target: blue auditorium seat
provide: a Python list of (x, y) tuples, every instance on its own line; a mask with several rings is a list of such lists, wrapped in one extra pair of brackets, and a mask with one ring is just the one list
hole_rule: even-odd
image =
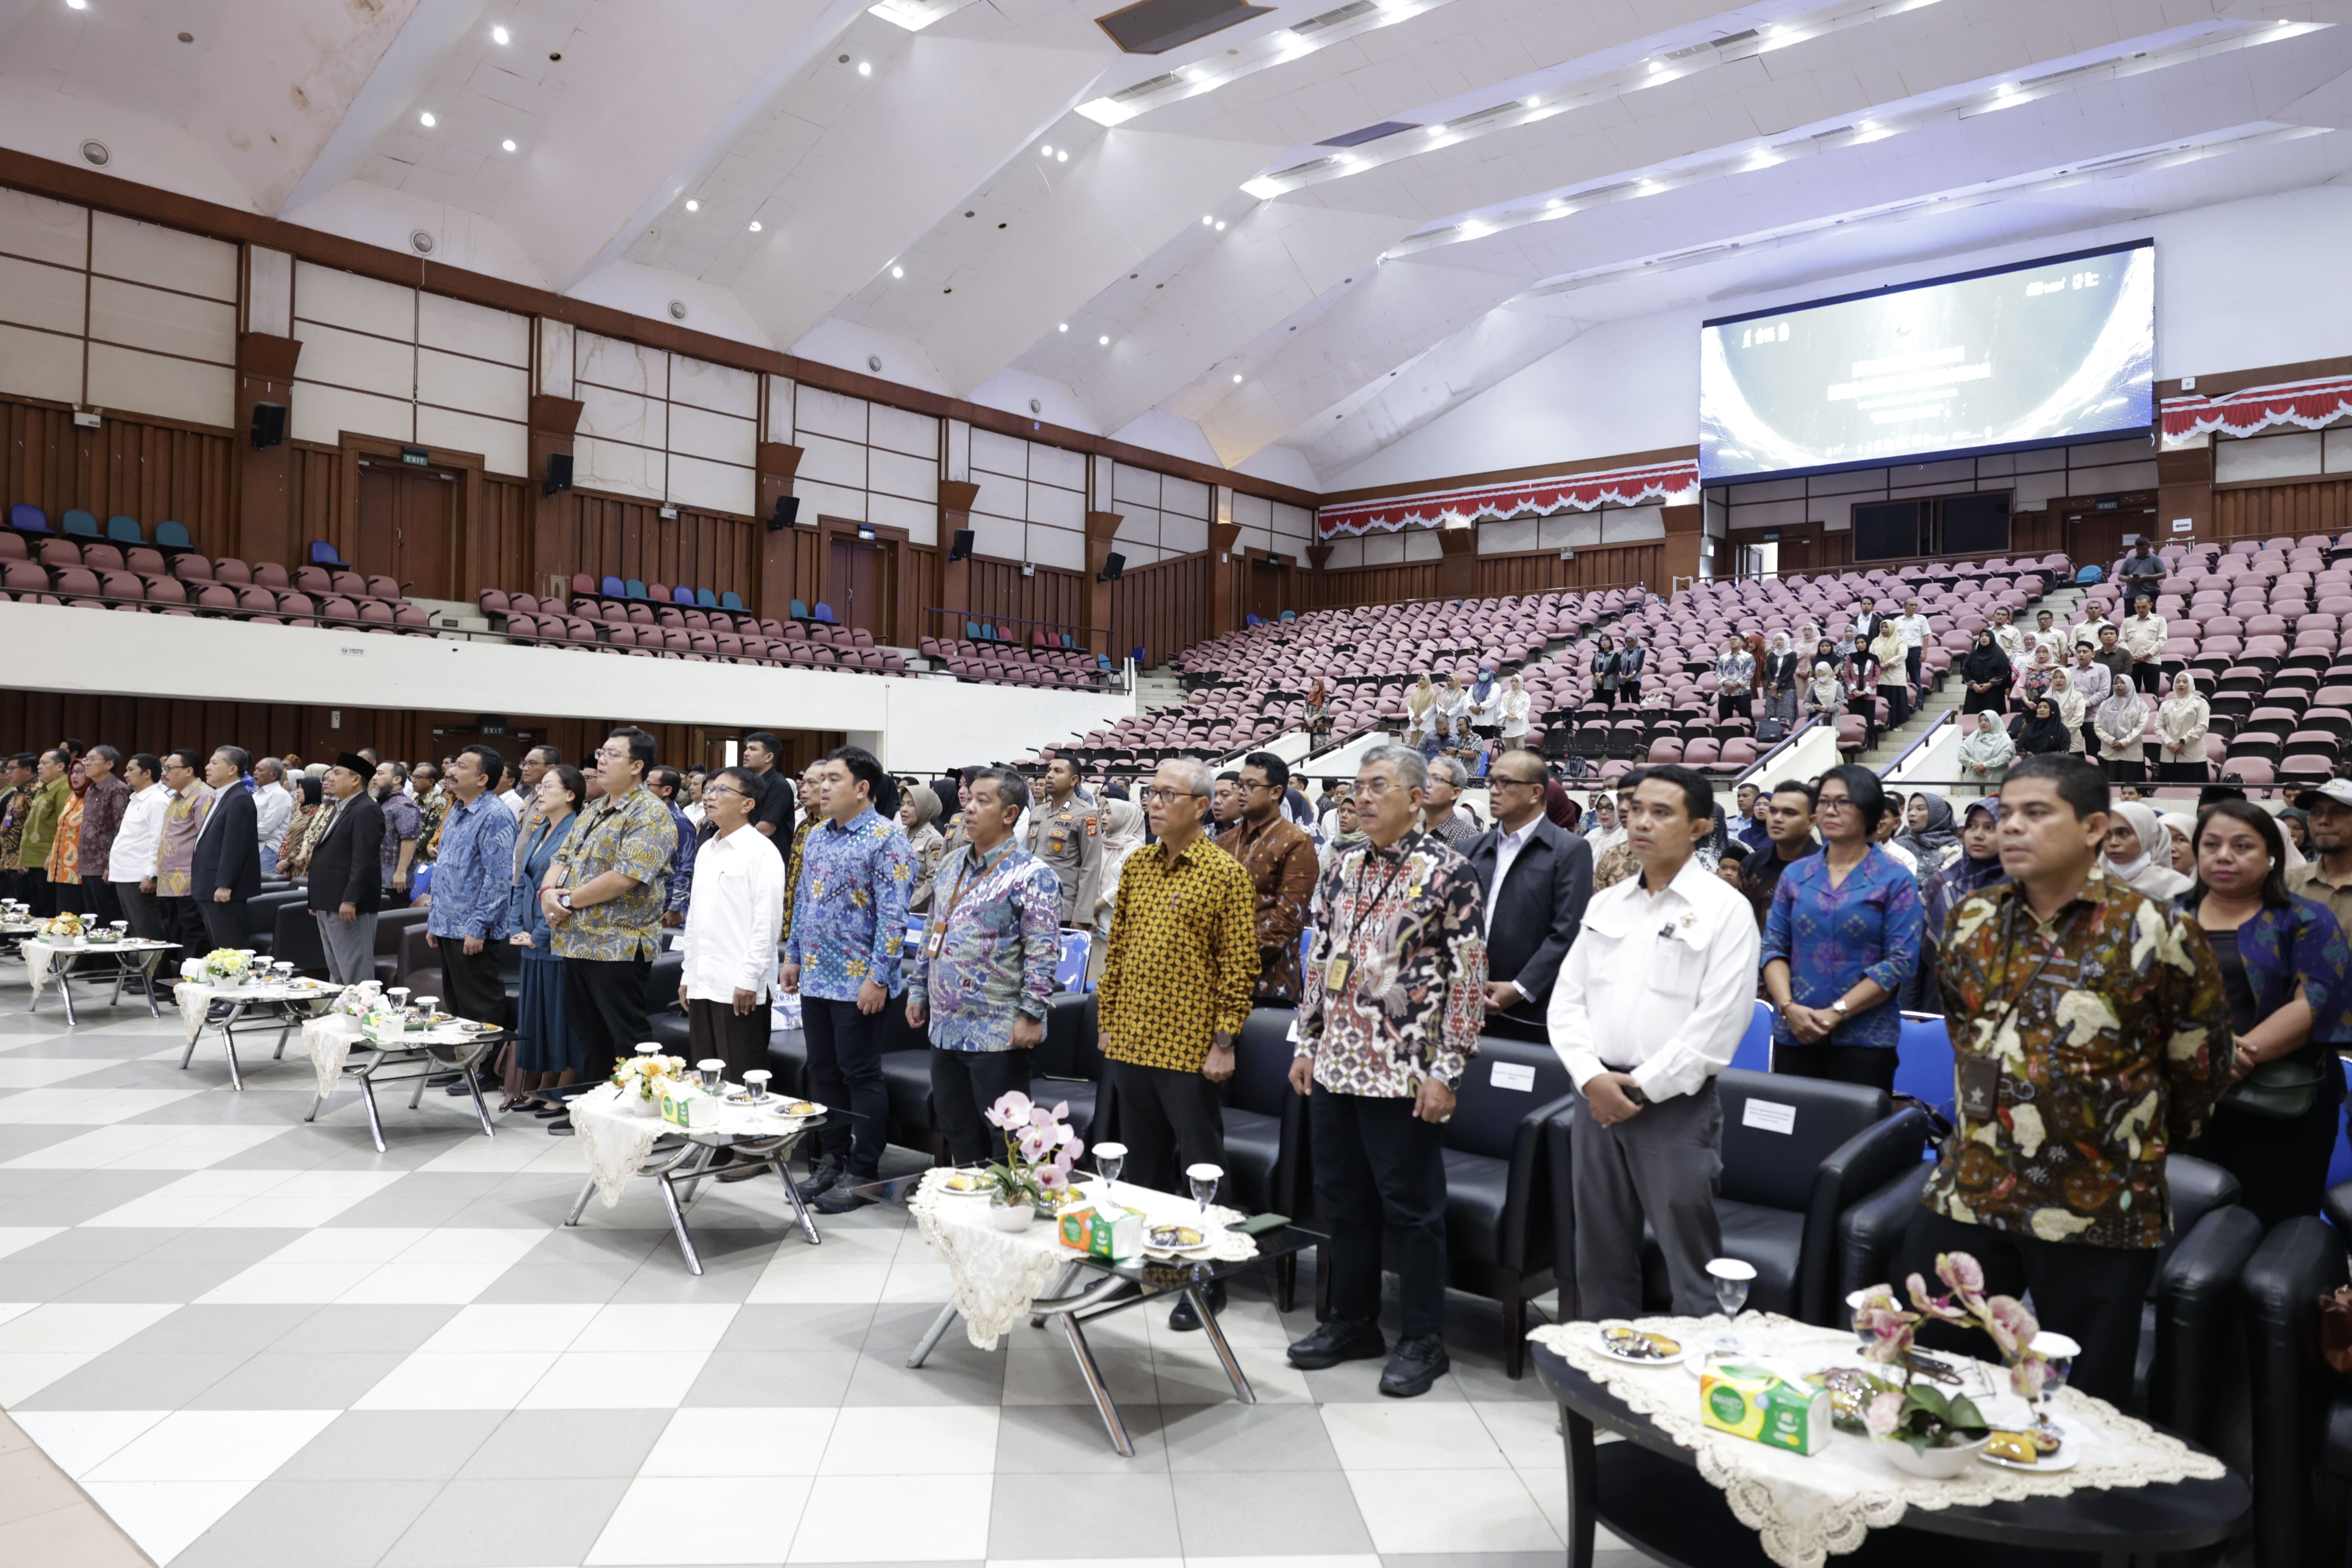
[(146, 542), (144, 531), (137, 520), (122, 514), (116, 514), (109, 519), (106, 528), (107, 538), (113, 542), (129, 545), (143, 545)]
[(99, 539), (100, 535), (97, 521), (92, 513), (83, 509), (71, 509), (65, 512), (61, 521), (62, 532), (68, 537), (78, 539)]

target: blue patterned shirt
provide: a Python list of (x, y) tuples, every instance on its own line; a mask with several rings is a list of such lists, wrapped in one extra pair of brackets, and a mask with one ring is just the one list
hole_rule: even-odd
[(901, 988), (900, 962), (914, 864), (911, 851), (900, 826), (868, 807), (845, 825), (824, 819), (807, 835), (794, 893), (792, 928), (786, 942), (785, 962), (801, 966), (800, 994), (823, 999), (855, 1001), (864, 981), (872, 978), (895, 995)]
[(699, 845), (696, 826), (674, 803), (666, 803), (677, 838), (667, 879), (664, 911), (685, 914), (688, 906), (696, 858)]
[[(1826, 1008), (1864, 978), (1874, 981), (1889, 994), (1882, 1004), (1856, 1012), (1817, 1044), (1895, 1047), (1900, 1035), (1900, 989), (1920, 963), (1925, 915), (1916, 879), (1902, 865), (1874, 844), (1840, 885), (1832, 885), (1825, 853), (1799, 859), (1781, 872), (1765, 931), (1761, 961), (1785, 960), (1790, 967), (1790, 998), (1802, 1006)], [(1776, 1044), (1801, 1044), (1777, 1012), (1773, 1026)]]
[[(1061, 952), (1057, 923), (1062, 885), (1053, 867), (1008, 840), (974, 872), (972, 847), (961, 843), (945, 857), (934, 880), (933, 910), (908, 978), (908, 1001), (928, 1007), (929, 1044), (942, 1049), (971, 1052), (1008, 1050), (1016, 1016), (1044, 1019)], [(934, 932), (940, 933), (940, 957), (926, 957)]]
[(509, 934), (509, 912), (515, 821), (502, 804), (486, 791), (469, 804), (453, 800), (443, 824), (439, 856), (434, 870), (427, 931), (437, 939), (481, 938), (500, 941)]

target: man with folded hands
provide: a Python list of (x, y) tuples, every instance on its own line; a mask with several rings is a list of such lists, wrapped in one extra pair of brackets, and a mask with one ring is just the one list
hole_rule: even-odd
[[(706, 784), (702, 805), (714, 834), (693, 858), (691, 889), (677, 948), (682, 959), (678, 996), (688, 1016), (693, 1058), (723, 1060), (726, 1077), (740, 1082), (746, 1072), (765, 1068), (771, 1024), (770, 993), (777, 969), (777, 934), (782, 914), (784, 867), (782, 849), (753, 825), (766, 794), (761, 778), (748, 767), (726, 767)], [(747, 1163), (720, 1180), (740, 1180), (764, 1168)], [(719, 1164), (733, 1163), (723, 1151)]]

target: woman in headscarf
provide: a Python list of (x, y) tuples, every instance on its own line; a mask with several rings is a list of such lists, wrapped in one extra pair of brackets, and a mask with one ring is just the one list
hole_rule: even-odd
[(1355, 796), (1349, 792), (1340, 792), (1335, 812), (1334, 829), (1320, 851), (1319, 866), (1326, 870), (1345, 851), (1368, 840), (1359, 823)]
[(2198, 690), (2192, 672), (2185, 668), (2174, 675), (2169, 693), (2158, 706), (2153, 726), (2158, 744), (2156, 777), (2158, 782), (2204, 783), (2210, 771), (2203, 744), (2210, 727), (2210, 704)]
[(2074, 689), (2071, 672), (2062, 669), (2053, 674), (2050, 689), (2055, 712), (2070, 731), (2067, 752), (2078, 752), (2086, 717), (2084, 697)]
[(1989, 798), (1970, 802), (1963, 814), (1959, 843), (1962, 853), (1922, 880), (1924, 931), (1919, 970), (1902, 994), (1902, 1005), (1906, 1010), (1939, 1013), (1947, 1010), (1936, 980), (1936, 958), (1953, 908), (1967, 898), (2003, 879), (1997, 837), (1999, 801)]
[(89, 780), (82, 762), (78, 758), (71, 763), (68, 774), (69, 794), (60, 816), (45, 869), (58, 912), (95, 912), (94, 900), (85, 900), (79, 868), (79, 839)]
[(929, 787), (917, 784), (904, 789), (898, 816), (915, 861), (908, 904), (910, 914), (928, 913), (935, 875), (945, 853), (945, 838), (935, 825), (940, 807), (936, 795)]
[(2020, 723), (2014, 738), (2018, 755), (2031, 755), (2070, 751), (2076, 735), (2076, 731), (2061, 717), (2055, 697), (2045, 693), (2034, 705), (2032, 712)]
[(2289, 805), (2282, 809), (2275, 815), (2292, 857), (2308, 859), (2310, 845), (2307, 813), (2298, 806)]
[(1126, 858), (1144, 842), (1144, 809), (1135, 802), (1113, 798), (1103, 804), (1102, 860), (1087, 963), (1088, 984), (1097, 981), (1107, 963), (1109, 930), (1116, 901), (1120, 869)]
[(1580, 809), (1572, 795), (1559, 780), (1553, 778), (1547, 782), (1545, 795), (1545, 814), (1553, 824), (1572, 834), (1580, 833)]
[(288, 781), (296, 794), (296, 804), (277, 849), (276, 861), (278, 874), (292, 880), (304, 880), (311, 847), (310, 831), (321, 815), (324, 798), (321, 777), (305, 773)]
[(2172, 840), (2152, 806), (2137, 802), (2120, 802), (2111, 807), (2111, 825), (2103, 847), (2107, 873), (2148, 897), (2168, 904), (2188, 889), (2192, 879), (2174, 869)]
[(2186, 812), (2160, 812), (2158, 818), (2167, 831), (2171, 842), (2169, 865), (2175, 870), (2193, 877), (2196, 868), (2194, 842), (2195, 816)]
[(1845, 672), (1844, 666), (1846, 655), (1841, 651), (1837, 644), (1827, 638), (1816, 639), (1813, 652), (1805, 667), (1809, 678), (1813, 666), (1822, 663), (1828, 663), (1832, 670), (1843, 681)]
[(1328, 708), (1328, 689), (1323, 678), (1318, 675), (1310, 683), (1304, 703), (1304, 721), (1310, 738), (1310, 750), (1320, 750), (1327, 743), (1331, 722)]
[(2007, 656), (2000, 647), (1990, 628), (1979, 630), (1961, 666), (1966, 692), (1962, 709), (1964, 715), (1983, 711), (1997, 712), (2005, 710), (2014, 671)]
[(1592, 699), (1605, 708), (1613, 710), (1621, 677), (1620, 662), (1612, 639), (1603, 633), (1596, 640), (1590, 665), (1592, 686)]
[(1763, 718), (1779, 721), (1784, 732), (1794, 728), (1798, 720), (1799, 659), (1787, 632), (1775, 632), (1762, 665), (1764, 700)]
[(2031, 662), (2019, 677), (2015, 688), (2015, 706), (2018, 711), (2031, 713), (2035, 702), (2050, 689), (2053, 679), (2059, 669), (2048, 644), (2035, 642)]
[(1626, 834), (1618, 822), (1613, 795), (1605, 791), (1596, 791), (1591, 797), (1590, 819), (1582, 831), (1595, 858), (1626, 839)]
[(1960, 741), (1958, 755), (1962, 778), (1977, 784), (1984, 795), (1995, 794), (2008, 765), (2019, 754), (2019, 744), (1997, 723), (1993, 710), (1987, 709), (1975, 712), (1975, 727)]
[(1477, 679), (1468, 689), (1469, 723), (1479, 734), (1491, 738), (1499, 726), (1502, 687), (1496, 680), (1493, 669), (1482, 663)]
[(1521, 677), (1516, 672), (1508, 678), (1500, 695), (1497, 710), (1501, 743), (1504, 750), (1523, 750), (1529, 727), (1531, 698), (1525, 689)]
[(1449, 672), (1439, 688), (1433, 713), (1433, 735), (1423, 745), (1425, 757), (1433, 758), (1442, 752), (1454, 752), (1466, 745), (1470, 707), (1467, 694), (1456, 676)]
[(1801, 710), (1807, 715), (1823, 715), (1832, 719), (1843, 707), (1847, 695), (1845, 686), (1837, 679), (1832, 663), (1827, 658), (1814, 661), (1811, 679), (1805, 686), (1801, 696)]
[(1900, 633), (1892, 618), (1881, 618), (1868, 646), (1869, 656), (1877, 668), (1877, 688), (1880, 697), (1887, 702), (1889, 729), (1901, 727), (1910, 717), (1907, 652)]
[(2114, 684), (2109, 697), (2099, 705), (2094, 725), (2099, 743), (2100, 759), (2109, 778), (2116, 783), (2139, 781), (2145, 777), (2144, 737), (2150, 717), (2141, 694), (2125, 681)]
[(1955, 812), (1946, 796), (1925, 791), (1914, 792), (1904, 812), (1904, 826), (1893, 841), (1911, 852), (1923, 877), (1936, 872), (1958, 851), (1958, 826)]
[(1425, 749), (1423, 744), (1433, 730), (1438, 694), (1428, 673), (1424, 670), (1406, 694), (1405, 704), (1407, 719), (1403, 738), (1407, 744), (1416, 749)]

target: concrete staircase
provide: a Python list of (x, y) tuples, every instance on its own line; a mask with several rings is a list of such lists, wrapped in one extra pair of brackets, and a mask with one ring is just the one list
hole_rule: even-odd
[[(1856, 760), (1876, 773), (1894, 762), (1916, 740), (1963, 703), (1967, 689), (1958, 671), (1957, 663), (1940, 690), (1927, 693), (1923, 705), (1905, 724), (1883, 732), (1877, 745), (1863, 752)], [(2063, 629), (2080, 618), (2083, 590), (2071, 584), (2054, 590), (2033, 603), (2017, 618), (2029, 629), (2037, 624), (2040, 610), (2050, 609), (2058, 626)]]
[(1163, 665), (1147, 669), (1138, 669), (1136, 694), (1139, 712), (1147, 713), (1182, 704), (1187, 694), (1181, 678), (1171, 666)]

